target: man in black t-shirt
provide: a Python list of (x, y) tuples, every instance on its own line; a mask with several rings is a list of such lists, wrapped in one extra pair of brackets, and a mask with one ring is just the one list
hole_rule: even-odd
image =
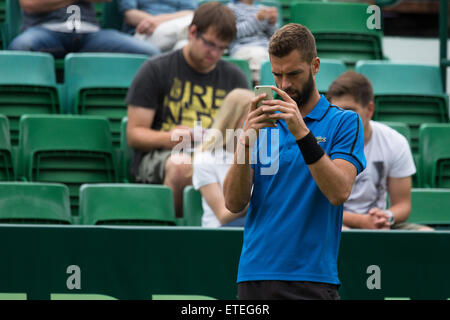
[(131, 169), (132, 175), (137, 182), (168, 185), (172, 190), (177, 218), (182, 216), (182, 199), (184, 187), (191, 184), (192, 167), (190, 155), (185, 153), (174, 154), (171, 150), (181, 141), (176, 137), (185, 137), (192, 138), (192, 129), (198, 121), (204, 127), (210, 127), (225, 95), (235, 88), (248, 88), (248, 82), (243, 72), (236, 66), (220, 59), (222, 54), (236, 35), (236, 20), (232, 11), (225, 6), (216, 2), (209, 2), (199, 7), (196, 11), (189, 29), (189, 42), (183, 49), (149, 60), (142, 66), (129, 89), (126, 101), (128, 105), (128, 122), (127, 131), (128, 143), (134, 150), (134, 157)]

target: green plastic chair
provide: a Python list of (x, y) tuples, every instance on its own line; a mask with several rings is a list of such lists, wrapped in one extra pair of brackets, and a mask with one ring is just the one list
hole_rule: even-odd
[(128, 117), (124, 117), (122, 120), (121, 125), (121, 143), (120, 147), (121, 153), (121, 159), (120, 168), (121, 174), (120, 174), (122, 181), (126, 183), (132, 181), (129, 170), (130, 166), (133, 156), (133, 150), (128, 144), (127, 140), (126, 131), (128, 119)]
[(109, 2), (103, 4), (102, 13), (102, 28), (109, 29), (111, 29), (122, 30), (123, 24), (123, 16), (119, 9), (118, 2), (119, 0), (111, 0), (113, 1)]
[(12, 182), (0, 182), (0, 223), (16, 223), (39, 224), (71, 224), (71, 218), (69, 196), (69, 192), (67, 187), (60, 184)]
[(367, 20), (370, 16), (366, 11), (370, 4), (356, 3), (328, 2), (310, 1), (308, 2), (296, 2), (291, 5), (291, 13), (290, 22), (299, 23), (307, 27), (315, 36), (318, 55), (321, 58), (325, 58), (336, 59), (344, 61), (347, 67), (353, 67), (358, 60), (383, 59), (382, 39), (383, 35), (382, 31), (377, 29), (369, 29), (367, 26)]
[[(317, 88), (321, 94), (325, 94), (333, 81), (341, 74), (346, 71), (346, 66), (342, 61), (334, 59), (321, 59), (321, 63), (319, 72), (316, 76), (316, 82)], [(261, 85), (276, 85), (272, 72), (271, 67), (270, 61), (268, 60), (263, 62), (261, 66), (261, 79), (260, 81)]]
[(223, 56), (222, 59), (229, 62), (234, 64), (240, 68), (243, 71), (247, 78), (249, 84), (249, 88), (251, 88), (253, 87), (253, 83), (252, 76), (248, 60), (242, 59), (238, 59), (227, 56)]
[(183, 197), (183, 216), (186, 226), (201, 226), (202, 224), (203, 209), (202, 206), (202, 197), (200, 191), (196, 190), (193, 186), (188, 186), (184, 188)]
[(108, 120), (102, 117), (59, 115), (50, 116), (42, 115), (23, 115), (20, 121), (19, 158), (20, 176), (28, 181), (51, 182), (63, 183), (69, 187), (71, 200), (72, 215), (77, 215), (78, 207), (79, 187), (85, 183), (99, 183), (118, 182), (115, 151), (112, 144)]
[(4, 22), (6, 18), (6, 1), (4, 0), (0, 0), (0, 49), (1, 51), (4, 47), (3, 44), (6, 43), (5, 36), (6, 36), (4, 26)]
[(370, 80), (373, 86), (375, 101), (375, 109), (373, 117), (374, 120), (383, 121), (402, 122), (407, 123), (411, 131), (411, 148), (415, 156), (418, 157), (419, 132), (419, 128), (422, 123), (448, 123), (448, 98), (442, 87), (440, 71), (438, 66), (406, 63), (395, 63), (384, 61), (361, 61), (356, 64), (356, 72), (363, 74)]
[(4, 48), (7, 48), (10, 43), (20, 32), (21, 25), (22, 21), (21, 8), (18, 0), (6, 0), (5, 5), (5, 21), (4, 25), (5, 39)]
[(125, 103), (125, 99), (128, 89), (138, 70), (148, 57), (144, 55), (99, 53), (83, 53), (75, 54), (71, 53), (65, 57), (65, 79), (67, 100), (67, 104), (70, 108), (69, 113), (88, 115), (100, 115), (108, 118), (110, 122), (113, 142), (116, 147), (120, 147), (120, 126), (122, 119), (127, 113), (127, 107)]
[(15, 172), (12, 157), (12, 150), (10, 140), (9, 123), (7, 117), (1, 114), (0, 115), (0, 181), (11, 181), (15, 180)]
[(422, 187), (439, 188), (450, 188), (450, 124), (424, 124), (420, 127), (419, 134), (419, 159), (420, 163), (419, 167), (420, 171), (419, 180)]
[(443, 226), (450, 227), (450, 189), (436, 189), (432, 188), (420, 189), (421, 188), (413, 189), (411, 191), (411, 212), (407, 222), (423, 224), (434, 226)]
[(16, 146), (18, 142), (19, 117), (24, 114), (51, 114), (60, 113), (59, 100), (54, 71), (54, 58), (49, 54), (43, 53), (12, 51), (0, 51), (0, 113), (5, 115), (9, 118), (12, 145)]
[(125, 225), (175, 225), (175, 214), (173, 201), (172, 190), (166, 186), (160, 185), (136, 184), (83, 184), (80, 189), (80, 214), (83, 224), (94, 225), (104, 224)]

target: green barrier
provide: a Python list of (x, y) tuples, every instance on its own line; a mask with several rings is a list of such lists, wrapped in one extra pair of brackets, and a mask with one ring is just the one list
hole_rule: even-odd
[[(192, 299), (236, 299), (237, 287), (235, 283), (239, 258), (242, 245), (242, 228), (213, 229), (190, 227), (131, 227), (0, 225), (0, 241), (2, 245), (0, 261), (0, 299), (95, 299)], [(430, 232), (395, 232), (345, 231), (342, 235), (339, 263), (339, 275), (342, 283), (340, 294), (342, 299), (446, 299), (450, 297), (450, 278), (448, 272), (450, 268), (450, 231)]]

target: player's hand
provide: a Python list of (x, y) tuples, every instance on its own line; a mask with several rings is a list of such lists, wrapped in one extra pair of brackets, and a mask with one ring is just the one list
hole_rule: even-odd
[(270, 120), (270, 114), (263, 112), (262, 108), (257, 106), (259, 102), (266, 98), (268, 94), (264, 93), (255, 97), (251, 101), (251, 105), (244, 124), (243, 133), (241, 136), (241, 142), (247, 146), (252, 147), (256, 140), (260, 129), (268, 127), (275, 127), (277, 126), (275, 122)]
[[(269, 114), (269, 119), (275, 120), (279, 120), (283, 119), (285, 120), (289, 130), (296, 140), (302, 139), (304, 137), (309, 133), (309, 130), (304, 122), (301, 114), (296, 102), (285, 92), (277, 87), (272, 86), (272, 88), (283, 100), (268, 100), (264, 101), (261, 107), (262, 111)], [(279, 113), (275, 113), (275, 111), (279, 111)]]

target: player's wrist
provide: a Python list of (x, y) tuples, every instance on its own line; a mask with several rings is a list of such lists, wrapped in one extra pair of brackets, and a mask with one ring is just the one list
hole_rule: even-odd
[(303, 156), (305, 163), (308, 165), (312, 164), (320, 160), (325, 153), (321, 146), (317, 142), (315, 137), (310, 130), (304, 137), (296, 141), (299, 148)]

